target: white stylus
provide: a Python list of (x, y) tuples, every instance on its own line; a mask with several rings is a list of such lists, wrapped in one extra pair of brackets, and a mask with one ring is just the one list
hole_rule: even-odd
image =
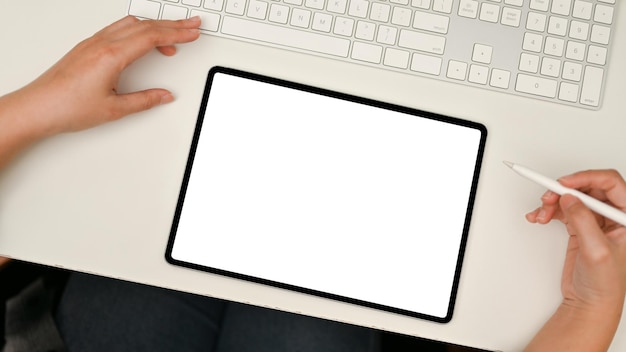
[(535, 182), (560, 195), (566, 194), (570, 194), (575, 196), (589, 208), (597, 213), (606, 217), (626, 227), (626, 213), (622, 211), (585, 194), (577, 190), (566, 187), (555, 180), (549, 178), (523, 166), (506, 161), (503, 162), (517, 173)]

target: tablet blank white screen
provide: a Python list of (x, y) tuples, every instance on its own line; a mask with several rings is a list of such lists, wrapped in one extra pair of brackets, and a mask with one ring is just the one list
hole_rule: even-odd
[(481, 135), (478, 130), (220, 73), (214, 77), (171, 255), (177, 260), (438, 317), (445, 317), (448, 309)]

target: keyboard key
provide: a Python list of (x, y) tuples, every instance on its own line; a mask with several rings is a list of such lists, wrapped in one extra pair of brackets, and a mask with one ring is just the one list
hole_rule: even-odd
[(472, 64), (470, 67), (468, 78), (468, 81), (474, 83), (485, 85), (487, 84), (488, 77), (489, 73), (489, 68), (485, 66)]
[(246, 0), (226, 0), (226, 5), (225, 12), (228, 13), (238, 15), (243, 15), (245, 10), (246, 4)]
[(215, 33), (218, 29), (220, 19), (220, 15), (214, 13), (210, 13), (205, 11), (195, 10), (191, 10), (190, 17), (199, 16), (201, 19), (201, 24), (200, 29), (210, 31)]
[(599, 106), (599, 102), (602, 82), (604, 73), (603, 69), (591, 66), (587, 66), (585, 69), (581, 94), (580, 101), (581, 104), (592, 106)]
[(571, 41), (569, 41), (567, 45), (566, 53), (565, 54), (566, 58), (573, 60), (582, 61), (584, 60), (585, 56), (586, 45), (582, 43)]
[(266, 18), (268, 5), (267, 3), (263, 1), (251, 0), (248, 9), (247, 16), (251, 18), (260, 19), (262, 20)]
[(502, 12), (502, 16), (501, 23), (504, 25), (514, 27), (519, 27), (521, 19), (522, 12), (518, 9), (510, 8), (505, 7)]
[(472, 0), (461, 0), (460, 3), (458, 13), (459, 16), (469, 18), (473, 18), (473, 19), (477, 18), (479, 5), (478, 1)]
[(342, 17), (336, 17), (333, 32), (335, 34), (348, 37), (352, 36), (354, 25), (354, 21), (352, 18)]
[(607, 49), (603, 47), (601, 47), (590, 45), (588, 49), (588, 52), (587, 61), (594, 64), (601, 65), (605, 65), (606, 63)]
[(445, 46), (446, 38), (444, 37), (418, 32), (406, 30), (401, 30), (399, 35), (398, 46), (405, 48), (436, 54), (443, 54)]
[(453, 60), (449, 60), (446, 76), (449, 78), (457, 80), (465, 80), (467, 71), (467, 64), (464, 62), (457, 61)]
[(381, 3), (376, 2), (371, 5), (370, 19), (379, 22), (388, 22), (389, 20), (391, 9), (389, 5)]
[(434, 75), (439, 75), (441, 70), (442, 60), (441, 58), (417, 53), (414, 53), (412, 58), (411, 65), (410, 69), (414, 71)]
[(538, 73), (539, 61), (540, 60), (539, 56), (526, 53), (522, 53), (521, 55), (518, 69), (521, 71), (532, 73)]
[(339, 14), (344, 14), (346, 10), (347, 4), (347, 0), (329, 0), (327, 6), (327, 11)]
[(505, 0), (504, 3), (508, 5), (518, 6), (519, 7), (523, 6), (523, 1), (525, 0)]
[(559, 93), (558, 98), (565, 101), (576, 103), (578, 100), (579, 85), (566, 82), (562, 82), (560, 85)]
[(312, 51), (325, 54), (347, 58), (350, 46), (350, 41), (346, 39), (292, 29), (264, 23), (227, 16), (223, 18), (222, 32), (229, 35), (281, 45), (294, 48)]
[[(223, 1), (225, 0), (205, 0), (204, 7), (206, 9), (217, 11), (221, 11), (223, 6)], [(136, 0), (132, 0), (134, 1)]]
[(543, 14), (534, 12), (530, 12), (528, 15), (526, 24), (526, 28), (533, 31), (542, 32), (545, 30), (547, 21), (547, 16)]
[(549, 21), (548, 28), (548, 33), (555, 35), (564, 36), (566, 35), (567, 31), (567, 26), (568, 22), (567, 19), (559, 17), (553, 16), (551, 16)]
[(565, 16), (569, 16), (572, 0), (553, 0), (551, 10), (551, 12), (557, 14)]
[(309, 8), (321, 10), (324, 8), (324, 0), (305, 0), (304, 3), (305, 6)]
[(440, 15), (432, 14), (420, 11), (415, 11), (414, 15), (413, 28), (424, 30), (432, 32), (444, 34), (448, 32), (449, 17)]
[(613, 21), (613, 7), (597, 4), (596, 7), (594, 15), (594, 21), (606, 24), (611, 24)]
[(492, 55), (493, 48), (491, 46), (480, 44), (474, 44), (473, 52), (472, 56), (472, 60), (480, 63), (489, 64), (491, 63)]
[(605, 44), (605, 45), (609, 43), (610, 33), (610, 28), (608, 27), (597, 25), (593, 25), (592, 28), (591, 36), (590, 40), (595, 43), (601, 44)]
[(396, 42), (397, 32), (398, 32), (397, 28), (393, 27), (386, 26), (381, 25), (379, 28), (376, 41), (383, 44), (394, 45)]
[(431, 0), (411, 0), (411, 6), (420, 9), (428, 10), (430, 7)]
[(540, 71), (542, 75), (556, 78), (560, 76), (560, 71), (561, 61), (559, 60), (547, 57), (544, 57), (542, 61), (541, 69)]
[(573, 7), (572, 16), (579, 19), (589, 20), (591, 17), (593, 6), (591, 2), (579, 0), (576, 0)]
[(286, 24), (288, 20), (289, 12), (289, 7), (287, 6), (274, 3), (275, 4), (271, 4), (268, 19), (270, 20), (269, 21), (282, 24)]
[(162, 11), (161, 19), (168, 20), (178, 20), (187, 18), (187, 12), (188, 12), (187, 8), (168, 4), (165, 4), (163, 8), (163, 13)]
[(582, 72), (582, 65), (577, 63), (567, 62), (565, 62), (563, 67), (562, 78), (567, 80), (579, 82), (581, 80)]
[(416, 8), (425, 9), (429, 9), (431, 5), (431, 0), (411, 0), (411, 6)]
[(332, 16), (324, 13), (316, 12), (313, 18), (312, 29), (317, 31), (326, 32), (326, 33), (330, 32), (332, 23)]
[(530, 0), (530, 8), (534, 10), (541, 11), (548, 11), (549, 5), (549, 0)]
[(545, 43), (544, 53), (548, 55), (553, 56), (559, 57), (563, 55), (564, 47), (565, 43), (564, 40), (557, 38), (551, 37), (547, 37)]
[(523, 44), (523, 49), (529, 51), (536, 52), (538, 53), (542, 51), (543, 43), (543, 36), (542, 36), (538, 34), (530, 33), (525, 33)]
[(515, 90), (521, 92), (545, 97), (552, 98), (556, 98), (557, 81), (549, 79), (522, 74), (518, 74), (516, 83)]
[(351, 16), (362, 18), (366, 18), (369, 6), (369, 2), (365, 0), (352, 0), (350, 3), (348, 13)]
[(585, 41), (587, 39), (589, 31), (589, 24), (587, 23), (576, 21), (572, 21), (570, 26), (569, 37), (576, 39)]
[(304, 28), (308, 28), (310, 23), (311, 15), (311, 11), (310, 11), (303, 9), (298, 8), (294, 8), (292, 11), (292, 16), (290, 22), (291, 25), (297, 27)]
[(487, 3), (483, 3), (481, 7), (479, 19), (487, 22), (496, 23), (499, 21), (500, 11), (500, 7), (497, 5)]
[(509, 71), (497, 69), (493, 69), (492, 72), (490, 82), (490, 86), (498, 88), (507, 89), (509, 88), (510, 75)]
[(410, 26), (412, 12), (410, 9), (399, 7), (395, 7), (393, 11), (391, 22), (393, 24), (407, 27)]
[(375, 45), (359, 42), (354, 42), (351, 57), (357, 60), (364, 61), (377, 64), (381, 62), (382, 52), (383, 47)]
[(185, 5), (194, 6), (194, 7), (198, 7), (200, 6), (202, 1), (200, 0), (184, 0), (181, 2)]
[(437, 12), (446, 13), (450, 14), (452, 11), (453, 0), (433, 0), (433, 5), (432, 9)]
[(383, 64), (387, 66), (403, 69), (407, 69), (410, 55), (409, 52), (392, 48), (386, 48), (384, 60)]
[(374, 38), (376, 26), (374, 23), (363, 21), (358, 21), (355, 33), (355, 37), (359, 39), (372, 41)]
[(129, 14), (135, 16), (143, 18), (152, 19), (158, 19), (161, 6), (161, 4), (156, 2), (144, 0), (133, 0), (130, 6), (129, 10)]

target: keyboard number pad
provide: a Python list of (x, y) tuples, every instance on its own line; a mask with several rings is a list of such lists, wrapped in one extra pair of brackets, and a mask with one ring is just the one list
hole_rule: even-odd
[(614, 19), (614, 6), (610, 3), (600, 3), (582, 0), (529, 0), (530, 11), (521, 27), (525, 27), (525, 33), (522, 40), (522, 53), (519, 58), (518, 72), (514, 89), (519, 92), (598, 108), (608, 53), (608, 45), (612, 35), (610, 26)]

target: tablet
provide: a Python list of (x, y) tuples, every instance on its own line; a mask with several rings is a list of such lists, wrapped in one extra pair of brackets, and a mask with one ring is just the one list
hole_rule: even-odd
[(373, 308), (439, 322), (449, 322), (452, 316), (487, 132), (484, 126), (477, 123), (222, 67), (214, 67), (209, 72), (176, 208), (166, 253), (168, 263)]

